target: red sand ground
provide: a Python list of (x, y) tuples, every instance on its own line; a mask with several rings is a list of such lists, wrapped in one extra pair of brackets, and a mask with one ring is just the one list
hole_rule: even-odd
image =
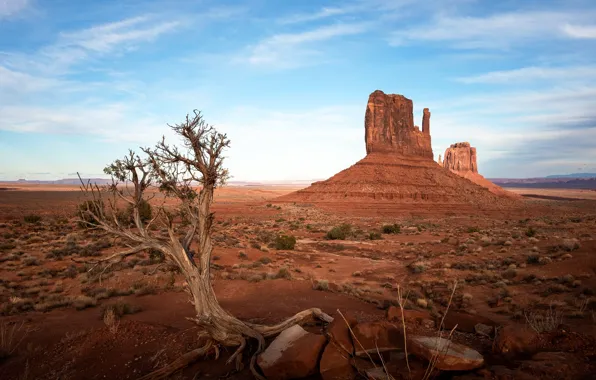
[[(502, 324), (523, 322), (523, 310), (545, 309), (554, 304), (562, 311), (562, 320), (571, 330), (592, 336), (596, 334), (593, 295), (596, 291), (596, 202), (587, 200), (575, 201), (523, 200), (512, 209), (485, 205), (462, 209), (458, 204), (397, 204), (392, 202), (320, 203), (315, 207), (307, 202), (276, 202), (271, 200), (295, 189), (284, 187), (218, 189), (214, 206), (217, 224), (214, 229), (215, 290), (222, 305), (243, 320), (272, 324), (305, 308), (318, 307), (331, 314), (337, 309), (353, 311), (362, 320), (376, 320), (384, 317), (383, 308), (396, 299), (396, 283), (429, 301), (430, 309), (441, 310), (447, 284), (458, 279), (458, 300), (451, 308), (475, 312)], [(80, 197), (75, 188), (32, 187), (0, 191), (0, 244), (5, 244), (0, 259), (23, 252), (17, 261), (0, 261), (0, 300), (3, 306), (11, 301), (10, 297), (30, 298), (34, 304), (41, 302), (40, 297), (62, 286), (64, 296), (79, 296), (85, 287), (127, 289), (143, 280), (154, 285), (156, 294), (119, 296), (97, 301), (97, 306), (78, 311), (70, 305), (49, 311), (28, 311), (0, 317), (2, 323), (22, 321), (27, 334), (15, 353), (0, 363), (0, 379), (133, 379), (165, 364), (196, 346), (196, 330), (187, 319), (193, 311), (180, 287), (180, 275), (173, 276), (174, 284), (168, 288), (169, 272), (157, 271), (157, 265), (141, 265), (116, 271), (101, 283), (83, 283), (83, 273), (71, 278), (60, 274), (50, 277), (43, 270), (62, 271), (73, 263), (68, 256), (60, 260), (45, 257), (50, 250), (63, 248), (70, 235), (81, 246), (108, 240), (97, 234), (80, 231), (74, 222), (60, 223), (56, 216), (71, 217)], [(219, 360), (203, 360), (173, 377), (190, 380), (198, 373), (214, 378), (228, 374), (230, 379), (251, 378), (247, 371), (234, 374), (224, 361), (231, 352), (224, 352)], [(124, 316), (117, 334), (111, 334), (100, 317), (104, 306), (122, 301), (142, 308), (139, 313)], [(268, 232), (294, 234), (299, 240), (294, 251), (275, 251), (258, 239)], [(343, 222), (351, 223), (358, 236), (344, 241), (324, 240), (325, 232)], [(476, 347), (493, 365), (498, 359), (490, 355), (491, 342), (456, 333), (454, 340)], [(366, 240), (365, 235), (391, 222), (401, 224), (402, 234), (383, 236), (383, 240)], [(262, 280), (261, 273), (275, 273), (283, 267), (290, 269), (292, 279)], [(579, 249), (568, 252), (555, 249), (566, 238), (578, 238)], [(526, 264), (526, 257), (532, 251), (553, 261), (544, 265)], [(32, 212), (43, 217), (41, 225), (22, 224), (23, 216)], [(328, 281), (329, 291), (316, 291), (312, 285), (319, 280)], [(426, 269), (419, 274), (411, 271), (411, 264), (425, 261)], [(595, 357), (588, 351), (576, 353), (585, 361)], [(525, 235), (530, 227), (536, 231), (536, 242)], [(252, 266), (264, 257), (271, 259), (271, 263)], [(512, 261), (517, 267), (510, 277), (507, 272)], [(28, 265), (25, 258), (37, 258), (38, 264)], [(118, 248), (109, 246), (101, 252), (106, 255)], [(321, 330), (319, 326), (310, 326), (311, 331)], [(531, 274), (536, 280), (524, 281)]]

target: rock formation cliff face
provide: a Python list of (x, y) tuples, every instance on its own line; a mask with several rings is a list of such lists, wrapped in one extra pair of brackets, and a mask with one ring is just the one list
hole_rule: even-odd
[(434, 159), (431, 146), (430, 125), (430, 110), (424, 109), (422, 117), (422, 131), (414, 126), (413, 101), (401, 95), (386, 94), (378, 90), (370, 94), (366, 108), (365, 121), (365, 129), (366, 157), (346, 169), (323, 181), (316, 182), (307, 188), (276, 198), (280, 202), (300, 202), (324, 204), (345, 204), (337, 207), (361, 207), (376, 213), (381, 212), (375, 206), (367, 207), (373, 203), (382, 203), (383, 211), (395, 204), (396, 209), (403, 210), (404, 203), (433, 203), (436, 207), (444, 203), (449, 210), (456, 203), (458, 208), (474, 205), (479, 206), (499, 207), (507, 202), (484, 188), (440, 166)]
[(470, 171), (474, 173), (478, 173), (476, 148), (470, 146), (470, 142), (459, 142), (451, 145), (445, 152), (442, 164), (443, 167), (456, 172), (465, 172)]
[(408, 156), (415, 156), (433, 158), (430, 133), (430, 113), (428, 108), (424, 108), (422, 131), (414, 126), (413, 107), (413, 101), (401, 95), (386, 94), (378, 90), (369, 95), (365, 117), (365, 140), (367, 154), (374, 153), (393, 153)]
[(440, 163), (444, 168), (448, 169), (454, 173), (473, 182), (478, 185), (486, 188), (491, 192), (497, 195), (512, 198), (521, 198), (518, 194), (507, 191), (488, 180), (478, 173), (477, 158), (477, 152), (475, 147), (471, 147), (470, 142), (461, 142), (450, 145), (450, 147), (446, 149), (442, 163)]

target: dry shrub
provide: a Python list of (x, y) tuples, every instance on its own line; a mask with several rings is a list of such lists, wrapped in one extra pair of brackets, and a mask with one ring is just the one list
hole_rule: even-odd
[(529, 326), (538, 333), (548, 332), (553, 331), (562, 323), (562, 319), (563, 315), (560, 311), (554, 309), (551, 304), (548, 310), (544, 311), (538, 311), (524, 312), (525, 319)]
[(117, 332), (119, 327), (120, 321), (113, 307), (108, 307), (105, 311), (103, 317), (104, 324), (108, 327), (108, 329), (111, 333), (115, 335)]
[(12, 355), (29, 332), (23, 329), (24, 322), (11, 324), (13, 325), (11, 327), (9, 323), (0, 323), (0, 361)]

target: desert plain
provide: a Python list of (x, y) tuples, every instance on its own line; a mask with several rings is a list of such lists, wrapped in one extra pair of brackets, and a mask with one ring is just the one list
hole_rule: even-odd
[[(333, 315), (340, 311), (353, 314), (360, 322), (387, 320), (387, 310), (398, 306), (398, 286), (407, 300), (405, 308), (415, 316), (406, 326), (412, 334), (434, 334), (439, 319), (449, 300), (453, 284), (457, 284), (446, 320), (448, 329), (459, 323), (450, 339), (470, 346), (485, 356), (486, 364), (478, 379), (490, 373), (500, 378), (522, 378), (522, 374), (550, 378), (587, 378), (593, 369), (596, 326), (596, 259), (596, 201), (588, 195), (575, 201), (525, 198), (519, 208), (505, 213), (495, 210), (474, 211), (424, 206), (393, 208), (376, 205), (351, 210), (343, 205), (318, 208), (308, 204), (278, 203), (270, 200), (298, 189), (287, 186), (263, 186), (255, 187), (227, 187), (217, 190), (213, 209), (217, 218), (214, 227), (213, 283), (220, 304), (244, 321), (275, 323), (305, 308), (316, 306)], [(182, 289), (182, 277), (159, 261), (140, 255), (100, 276), (88, 273), (88, 265), (72, 260), (107, 255), (118, 248), (105, 233), (80, 228), (72, 219), (81, 198), (78, 186), (17, 186), (5, 183), (0, 193), (1, 323), (9, 330), (17, 326), (13, 340), (18, 343), (13, 352), (5, 352), (0, 374), (3, 379), (137, 378), (184, 353), (193, 345), (196, 327), (184, 319), (194, 311)], [(493, 352), (494, 335), (484, 336), (474, 332), (474, 320), (490, 320), (497, 326), (537, 324), (544, 334), (552, 334), (543, 343), (545, 350), (558, 352), (556, 366), (530, 357), (509, 359)], [(227, 375), (232, 369), (224, 363), (231, 352), (222, 352), (219, 359), (204, 359), (178, 373), (174, 378), (191, 379), (197, 374), (214, 378)], [(281, 233), (294, 235), (297, 240), (293, 250), (275, 249), (273, 237)], [(110, 307), (116, 308), (120, 324), (114, 332), (104, 321), (104, 312)], [(334, 227), (349, 225), (348, 236), (334, 240), (325, 237)], [(577, 190), (556, 190), (557, 197), (576, 198)], [(400, 225), (400, 233), (383, 233), (383, 225)], [(38, 215), (41, 220), (27, 224), (24, 215)], [(251, 377), (246, 369), (227, 378)], [(378, 217), (369, 211), (375, 206), (380, 210)], [(531, 194), (543, 193), (531, 188)], [(309, 330), (321, 330), (315, 324)], [(464, 312), (467, 319), (458, 320)]]

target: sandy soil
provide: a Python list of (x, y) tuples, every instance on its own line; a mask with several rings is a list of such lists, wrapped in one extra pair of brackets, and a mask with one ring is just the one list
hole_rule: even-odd
[[(215, 291), (222, 305), (243, 320), (272, 324), (308, 307), (320, 307), (330, 314), (339, 309), (354, 312), (361, 321), (382, 319), (388, 306), (396, 304), (397, 286), (408, 290), (408, 307), (434, 315), (446, 309), (452, 284), (458, 283), (450, 310), (470, 312), (501, 324), (524, 323), (526, 316), (546, 315), (554, 309), (556, 322), (564, 324), (568, 330), (590, 336), (596, 336), (596, 201), (580, 200), (525, 199), (514, 209), (490, 209), (462, 210), (453, 205), (373, 203), (312, 205), (274, 201), (295, 188), (285, 187), (231, 187), (218, 190), (213, 208), (215, 212), (213, 267)], [(0, 379), (133, 379), (163, 365), (198, 345), (195, 327), (184, 317), (191, 317), (193, 310), (183, 289), (182, 277), (155, 258), (142, 253), (111, 269), (101, 278), (82, 262), (123, 249), (123, 245), (100, 232), (81, 229), (72, 216), (81, 198), (75, 188), (34, 187), (0, 191), (0, 323), (9, 329), (16, 325), (15, 341), (23, 340), (0, 360)], [(175, 375), (176, 379), (193, 379), (198, 372), (207, 377), (251, 378), (247, 370), (235, 374), (224, 362), (231, 352), (223, 352), (219, 360), (208, 358)], [(500, 359), (491, 353), (491, 341), (457, 332), (453, 339), (478, 349), (487, 358), (489, 374)], [(298, 240), (293, 250), (277, 250), (273, 239), (279, 234), (292, 234)], [(111, 333), (102, 316), (109, 306), (121, 314), (118, 330)], [(350, 224), (349, 233), (341, 239), (326, 239), (328, 231), (342, 224)], [(549, 192), (538, 193), (567, 198), (577, 198), (578, 190)], [(400, 225), (400, 233), (383, 233), (383, 225)], [(586, 350), (573, 354), (588, 362), (595, 357)], [(23, 217), (32, 214), (42, 216), (40, 221), (28, 224)], [(311, 325), (310, 331), (321, 332), (321, 325)], [(507, 363), (511, 370), (521, 367), (519, 363)]]

